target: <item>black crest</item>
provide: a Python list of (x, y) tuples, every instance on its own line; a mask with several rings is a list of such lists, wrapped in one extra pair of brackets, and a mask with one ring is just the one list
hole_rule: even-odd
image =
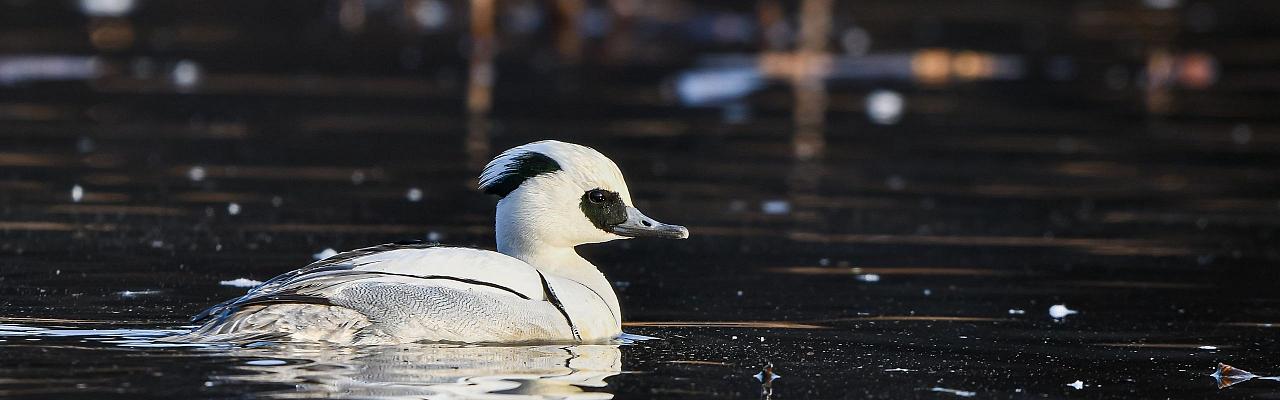
[(562, 170), (559, 164), (553, 159), (543, 154), (535, 152), (526, 152), (512, 158), (502, 171), (493, 178), (482, 183), (481, 190), (486, 193), (504, 197), (517, 188), (528, 179), (543, 174)]

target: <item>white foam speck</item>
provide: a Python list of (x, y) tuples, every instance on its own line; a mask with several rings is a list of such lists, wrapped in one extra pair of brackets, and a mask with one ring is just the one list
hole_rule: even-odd
[(239, 278), (232, 280), (220, 281), (219, 283), (220, 285), (236, 287), (253, 287), (261, 284), (264, 282), (249, 279), (245, 278)]
[(182, 60), (176, 64), (172, 71), (172, 83), (182, 89), (187, 89), (196, 85), (200, 82), (202, 73), (200, 66), (195, 62), (188, 60)]

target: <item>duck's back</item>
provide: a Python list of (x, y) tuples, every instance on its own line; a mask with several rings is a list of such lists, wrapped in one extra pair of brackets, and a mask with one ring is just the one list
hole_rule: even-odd
[(193, 320), (204, 324), (179, 340), (236, 341), (268, 339), (318, 340), (348, 343), (393, 343), (417, 341), (474, 342), (554, 341), (575, 339), (567, 317), (548, 299), (546, 278), (535, 269), (520, 260), (492, 251), (417, 243), (397, 243), (377, 246), (343, 253), (276, 277), (251, 290), (245, 295), (212, 307), (197, 315)]

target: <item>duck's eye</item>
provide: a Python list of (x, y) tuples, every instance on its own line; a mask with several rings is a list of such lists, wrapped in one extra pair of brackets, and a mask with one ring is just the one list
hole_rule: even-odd
[(588, 192), (588, 197), (589, 201), (593, 203), (598, 204), (604, 203), (607, 199), (607, 195), (604, 190), (596, 189)]

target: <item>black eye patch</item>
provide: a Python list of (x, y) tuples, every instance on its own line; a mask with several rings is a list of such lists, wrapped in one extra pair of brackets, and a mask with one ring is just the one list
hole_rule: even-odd
[(585, 192), (580, 201), (580, 207), (584, 214), (596, 228), (609, 232), (609, 228), (620, 224), (626, 221), (626, 206), (618, 193), (601, 189), (595, 189)]

